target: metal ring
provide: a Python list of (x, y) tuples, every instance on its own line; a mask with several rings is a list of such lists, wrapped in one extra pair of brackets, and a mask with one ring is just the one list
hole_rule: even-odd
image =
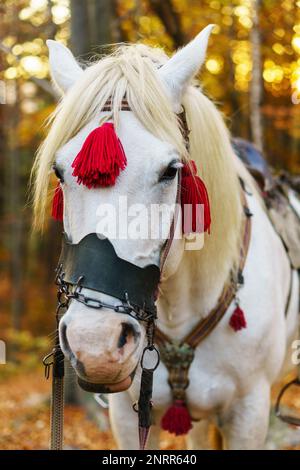
[(289, 424), (297, 426), (300, 426), (300, 416), (299, 418), (289, 415), (282, 415), (281, 411), (280, 406), (283, 396), (287, 390), (289, 388), (293, 385), (300, 386), (300, 379), (296, 378), (285, 385), (281, 390), (278, 396), (275, 407), (275, 415), (281, 420)]
[[(147, 370), (152, 371), (154, 372), (157, 368), (160, 362), (160, 354), (157, 348), (153, 345), (152, 346), (148, 346), (144, 348), (141, 359), (140, 364), (141, 364), (141, 368)], [(155, 365), (153, 368), (149, 369), (145, 367), (144, 366), (144, 358), (145, 354), (147, 351), (151, 351), (149, 352), (155, 351), (157, 355), (157, 360)]]
[[(46, 379), (48, 380), (50, 376), (50, 369), (51, 367), (54, 363), (54, 351), (51, 351), (51, 353), (47, 354), (43, 359), (42, 361), (45, 369), (44, 370), (44, 374)], [(50, 359), (51, 357), (51, 361)]]
[(138, 402), (134, 402), (132, 406), (133, 410), (137, 413), (138, 413)]

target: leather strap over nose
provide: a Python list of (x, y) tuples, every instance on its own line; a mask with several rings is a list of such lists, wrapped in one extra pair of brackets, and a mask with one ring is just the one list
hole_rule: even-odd
[(156, 317), (156, 309), (155, 304), (156, 294), (160, 278), (160, 270), (158, 266), (154, 265), (149, 265), (143, 268), (133, 264), (121, 258), (117, 255), (113, 246), (107, 238), (99, 238), (96, 233), (91, 233), (83, 238), (78, 244), (71, 244), (64, 236), (62, 244), (62, 250), (59, 262), (62, 266), (62, 270), (64, 273), (64, 283), (76, 286), (80, 278), (80, 287), (86, 288), (106, 294), (119, 299), (123, 302), (127, 303), (129, 299), (131, 305), (146, 312), (151, 313)]

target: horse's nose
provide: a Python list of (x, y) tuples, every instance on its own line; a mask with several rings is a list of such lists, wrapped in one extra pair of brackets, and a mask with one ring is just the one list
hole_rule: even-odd
[(124, 322), (122, 323), (121, 324), (121, 332), (118, 341), (118, 345), (116, 346), (121, 349), (127, 342), (132, 340), (136, 343), (140, 335), (133, 324), (128, 322)]
[(59, 325), (60, 343), (61, 347), (65, 356), (71, 361), (71, 363), (74, 361), (75, 357), (69, 345), (67, 337), (67, 326), (63, 319), (62, 318)]
[(80, 312), (75, 315), (67, 313), (68, 317), (61, 320), (60, 325), (60, 337), (62, 349), (65, 355), (70, 359), (73, 366), (82, 378), (95, 383), (115, 383), (120, 382), (129, 376), (136, 367), (139, 356), (143, 343), (143, 332), (138, 322), (129, 316), (118, 313), (92, 310), (84, 310), (82, 314)]

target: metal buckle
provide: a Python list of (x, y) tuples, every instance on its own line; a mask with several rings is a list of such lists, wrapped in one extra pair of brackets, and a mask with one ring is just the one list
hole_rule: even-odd
[(295, 385), (299, 387), (300, 387), (300, 379), (296, 378), (285, 385), (281, 390), (278, 396), (275, 407), (275, 413), (278, 418), (284, 422), (295, 426), (300, 426), (300, 416), (299, 418), (294, 416), (282, 414), (281, 409), (281, 402), (283, 397), (285, 393), (291, 386)]
[[(45, 378), (48, 380), (50, 376), (51, 365), (52, 367), (54, 363), (54, 351), (52, 351), (44, 357), (42, 361), (45, 368), (44, 375), (45, 373)], [(51, 361), (50, 359), (51, 357)]]
[(98, 393), (94, 393), (93, 395), (95, 400), (102, 408), (107, 409), (109, 408), (109, 404), (107, 398), (105, 394)]

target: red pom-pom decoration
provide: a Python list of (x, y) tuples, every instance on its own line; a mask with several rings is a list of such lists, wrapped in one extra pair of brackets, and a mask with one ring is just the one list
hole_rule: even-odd
[(63, 196), (63, 192), (60, 183), (58, 183), (56, 188), (55, 191), (52, 203), (52, 217), (55, 219), (59, 221), (63, 221), (64, 201)]
[(167, 410), (162, 419), (161, 424), (162, 429), (174, 434), (177, 436), (187, 434), (192, 427), (191, 418), (188, 410), (183, 400), (175, 400), (172, 406)]
[(241, 309), (239, 305), (237, 305), (232, 315), (231, 316), (229, 323), (232, 329), (236, 332), (242, 329), (247, 327), (247, 324), (243, 310)]
[[(197, 174), (197, 168), (195, 162), (192, 161), (182, 167), (181, 188), (182, 225), (183, 233), (187, 234), (192, 233), (201, 233), (210, 231), (211, 219), (209, 198), (205, 184), (201, 178)], [(203, 212), (201, 209), (200, 204), (203, 208)]]
[(114, 185), (117, 177), (119, 176), (121, 170), (125, 169), (127, 162), (123, 147), (115, 132), (113, 123), (105, 123), (98, 127), (91, 132), (86, 139), (80, 151), (76, 157), (72, 165), (73, 170), (73, 176), (77, 177), (77, 183), (83, 184), (89, 188), (105, 187)]

